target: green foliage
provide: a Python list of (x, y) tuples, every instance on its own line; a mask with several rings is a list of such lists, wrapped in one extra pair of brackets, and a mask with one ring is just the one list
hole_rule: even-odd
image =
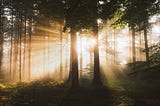
[(110, 19), (115, 18), (116, 15), (118, 15), (117, 12), (120, 13), (117, 11), (122, 11), (120, 10), (121, 6), (123, 0), (105, 0), (107, 1), (103, 0), (104, 2), (105, 3), (100, 6), (102, 10), (101, 13), (101, 15), (100, 15), (102, 19), (106, 20)]
[(63, 82), (61, 81), (59, 81), (47, 80), (49, 79), (41, 81), (36, 81), (29, 84), (30, 87), (53, 87), (61, 85)]
[[(115, 28), (116, 24), (118, 26), (123, 26), (124, 22), (127, 23), (130, 28), (136, 28), (138, 30), (143, 30), (143, 29), (148, 27), (149, 25), (148, 21), (149, 17), (157, 13), (155, 12), (156, 8), (155, 10), (155, 4), (157, 0), (125, 0), (120, 3), (122, 3), (119, 11), (121, 11), (124, 13), (121, 15), (119, 15), (119, 19), (113, 24)], [(158, 6), (157, 9), (160, 9)], [(115, 15), (116, 17), (116, 14)]]
[(80, 1), (76, 0), (72, 1), (74, 0), (67, 0), (66, 5), (65, 12), (66, 26), (67, 28), (71, 28), (77, 31), (81, 29), (94, 28), (96, 21), (96, 20), (98, 16), (97, 12), (97, 8), (98, 7), (94, 6), (97, 2), (98, 1), (94, 2), (90, 0), (84, 0)]
[[(36, 99), (39, 99), (35, 101), (38, 102), (38, 103), (42, 101), (43, 101), (47, 102), (45, 100), (50, 98), (50, 100), (52, 99), (51, 96), (52, 93), (54, 88), (55, 88), (63, 84), (63, 81), (56, 81), (49, 79), (41, 79), (43, 80), (35, 81), (34, 81), (30, 83), (18, 83), (12, 84), (12, 93), (11, 97), (12, 97), (11, 103), (14, 105), (19, 106), (32, 106), (34, 104), (35, 100), (35, 97), (36, 95)], [(38, 100), (41, 99), (41, 101)]]
[(7, 87), (5, 85), (0, 83), (0, 88), (4, 89), (5, 88)]
[(22, 89), (30, 87), (32, 88), (43, 87), (53, 87), (58, 86), (64, 83), (62, 82), (64, 81), (55, 81), (51, 79), (44, 79), (42, 80), (35, 81), (28, 83), (14, 83), (9, 87), (16, 89)]
[(151, 52), (152, 53), (150, 57), (150, 62), (153, 64), (160, 64), (160, 42), (156, 44), (155, 44), (150, 47), (149, 48), (149, 49)]
[[(69, 28), (71, 28), (75, 30), (88, 29), (93, 29), (91, 30), (96, 31), (98, 25), (97, 23), (97, 19), (101, 19), (106, 20), (113, 18), (115, 12), (116, 12), (120, 5), (120, 0), (112, 0), (108, 1), (102, 0), (94, 0), (96, 1), (90, 0), (80, 0), (82, 1), (74, 0), (67, 0), (66, 3), (65, 13), (66, 25), (64, 29)], [(100, 2), (100, 1), (102, 2), (103, 1), (102, 5)]]
[(63, 1), (65, 0), (39, 0), (39, 4), (38, 7), (40, 14), (42, 14), (46, 16), (47, 17), (53, 18), (57, 20), (57, 21), (61, 21), (61, 23), (64, 19), (64, 5)]
[(112, 24), (111, 25), (112, 28), (115, 29), (121, 27), (119, 28), (123, 28), (128, 24), (124, 21), (122, 21), (118, 20)]
[(120, 10), (118, 10), (114, 13), (114, 17), (112, 18), (117, 19), (118, 19), (118, 18), (123, 16), (124, 14), (124, 12), (123, 11), (119, 9)]
[(118, 19), (124, 15), (124, 11), (123, 11), (120, 9), (119, 9), (114, 13), (113, 17), (113, 21), (114, 20), (116, 21), (112, 23), (114, 24), (111, 24), (111, 26), (113, 29), (120, 28), (118, 27), (123, 28), (127, 25), (127, 22), (125, 21), (120, 21), (122, 20)]

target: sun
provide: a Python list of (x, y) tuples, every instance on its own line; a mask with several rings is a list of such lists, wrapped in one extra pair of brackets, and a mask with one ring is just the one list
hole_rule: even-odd
[(82, 52), (87, 52), (91, 49), (93, 49), (95, 44), (95, 40), (93, 38), (85, 36), (77, 36), (77, 53), (80, 54)]

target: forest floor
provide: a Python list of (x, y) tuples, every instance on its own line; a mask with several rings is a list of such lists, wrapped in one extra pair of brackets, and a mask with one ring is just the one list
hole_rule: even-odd
[[(119, 74), (116, 78), (111, 78), (107, 80), (104, 81), (104, 87), (94, 89), (91, 85), (85, 86), (78, 88), (80, 89), (74, 90), (74, 91), (68, 88), (63, 82), (59, 81), (59, 82), (51, 80), (47, 80), (35, 81), (31, 83), (15, 84), (9, 87), (1, 87), (0, 92), (0, 106), (160, 106), (160, 71), (156, 71), (158, 72), (151, 72), (143, 73), (131, 76), (127, 75), (127, 73), (125, 77)], [(115, 70), (111, 70), (117, 73), (118, 73), (115, 68)]]

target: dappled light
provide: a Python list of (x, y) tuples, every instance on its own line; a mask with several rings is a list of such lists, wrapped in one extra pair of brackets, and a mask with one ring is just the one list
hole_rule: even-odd
[(160, 106), (160, 96), (159, 94), (160, 84), (160, 0), (75, 0), (0, 0), (0, 106)]
[[(30, 58), (28, 53), (28, 45), (26, 41), (21, 43), (21, 52), (22, 50), (21, 59), (21, 69), (23, 70), (21, 74), (22, 78), (22, 81), (28, 81), (29, 73), (30, 70), (30, 80), (34, 80), (39, 79), (44, 77), (48, 77), (53, 78), (58, 80), (60, 77), (60, 73), (59, 71), (61, 67), (64, 72), (64, 79), (68, 79), (67, 78), (69, 74), (70, 52), (70, 34), (64, 33), (61, 34), (59, 27), (53, 30), (51, 26), (51, 28), (39, 26), (35, 26), (33, 29), (33, 34), (31, 41), (31, 46), (30, 48), (31, 50)], [(128, 63), (132, 62), (132, 47), (131, 43), (132, 41), (131, 34), (128, 27), (121, 29), (114, 30), (104, 25), (104, 28), (100, 30), (99, 37), (99, 51), (100, 55), (101, 67), (108, 65), (115, 65), (119, 67), (124, 67)], [(77, 32), (77, 41), (76, 46), (78, 55), (79, 67), (84, 75), (89, 77), (93, 70), (93, 53), (95, 42), (94, 36), (89, 33), (82, 33)], [(3, 45), (4, 54), (3, 57), (3, 70), (10, 70), (3, 73), (5, 79), (9, 81), (14, 77), (14, 81), (18, 81), (19, 71), (18, 73), (19, 68), (17, 67), (14, 68), (14, 65), (11, 65), (14, 59), (15, 52), (12, 51), (12, 58), (10, 61), (10, 54), (11, 50), (15, 50), (17, 43), (15, 42), (13, 48), (11, 49), (10, 39), (9, 37)], [(135, 41), (136, 45), (136, 57), (137, 61), (145, 61), (145, 55), (142, 51), (144, 48), (143, 37), (137, 36)], [(152, 30), (150, 33), (149, 39), (152, 39), (149, 45), (151, 45), (158, 41), (157, 38), (159, 38), (158, 31), (158, 25), (153, 25)], [(29, 57), (30, 59), (30, 68), (28, 67)], [(20, 57), (16, 60), (19, 61)], [(16, 65), (19, 66), (20, 62)], [(59, 65), (62, 64), (62, 66)]]

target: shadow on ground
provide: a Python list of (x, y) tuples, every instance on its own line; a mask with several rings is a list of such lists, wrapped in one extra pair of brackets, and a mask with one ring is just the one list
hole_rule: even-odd
[(132, 76), (128, 76), (127, 74), (123, 73), (122, 74), (123, 69), (116, 68), (115, 66), (106, 72), (112, 71), (111, 75), (107, 77), (105, 77), (105, 73), (103, 73), (104, 77), (103, 79), (105, 86), (96, 89), (86, 83), (85, 82), (85, 86), (81, 85), (81, 86), (83, 86), (78, 89), (74, 90), (69, 89), (68, 85), (60, 81), (55, 81), (50, 79), (37, 81), (31, 83), (27, 83), (15, 84), (10, 86), (6, 88), (0, 89), (0, 106), (160, 106), (160, 84), (159, 86), (160, 80), (160, 71), (155, 71), (157, 72), (152, 71), (144, 72), (146, 73), (141, 72), (136, 75)]

